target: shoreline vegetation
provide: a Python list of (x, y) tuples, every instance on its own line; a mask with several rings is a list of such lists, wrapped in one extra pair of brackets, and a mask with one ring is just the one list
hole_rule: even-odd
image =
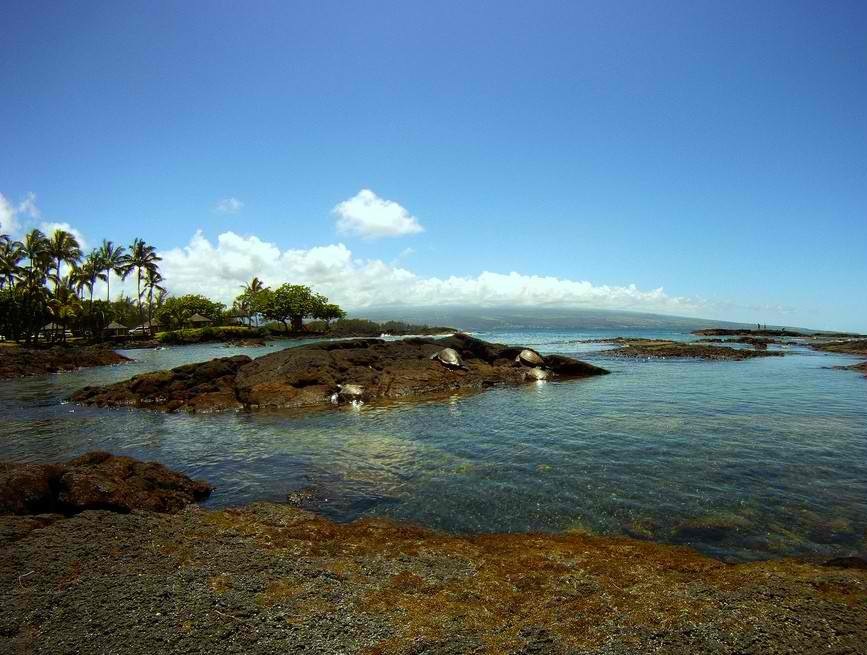
[(447, 534), (381, 519), (365, 519), (339, 524), (288, 504), (257, 503), (237, 508), (206, 510), (191, 504), (206, 496), (211, 487), (155, 464), (90, 452), (64, 465), (0, 465), (0, 574), (4, 611), (0, 617), (0, 650), (7, 652), (248, 652), (346, 652), (383, 655), (482, 653), (717, 653), (862, 652), (867, 639), (867, 561), (850, 556), (817, 563), (789, 559), (727, 564), (684, 547), (575, 531), (558, 534)]

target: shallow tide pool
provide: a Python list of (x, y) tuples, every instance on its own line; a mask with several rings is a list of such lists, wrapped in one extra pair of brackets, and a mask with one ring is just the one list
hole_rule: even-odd
[[(0, 459), (29, 462), (60, 461), (95, 448), (160, 462), (218, 486), (207, 505), (220, 506), (286, 498), (287, 492), (308, 488), (310, 507), (340, 521), (367, 515), (386, 516), (449, 531), (546, 531), (583, 530), (688, 544), (726, 560), (792, 556), (821, 557), (867, 553), (867, 380), (857, 374), (828, 367), (858, 362), (858, 358), (817, 353), (800, 347), (785, 347), (786, 357), (730, 362), (620, 360), (582, 339), (603, 337), (611, 333), (532, 331), (478, 334), (482, 338), (576, 356), (611, 370), (613, 375), (572, 382), (537, 383), (430, 402), (316, 412), (302, 417), (273, 414), (168, 415), (148, 411), (84, 408), (64, 403), (64, 398), (83, 385), (113, 382), (144, 372), (241, 352), (254, 357), (287, 345), (273, 343), (263, 348), (228, 348), (217, 345), (126, 351), (135, 363), (0, 383)], [(632, 331), (622, 335), (690, 339), (685, 333)]]

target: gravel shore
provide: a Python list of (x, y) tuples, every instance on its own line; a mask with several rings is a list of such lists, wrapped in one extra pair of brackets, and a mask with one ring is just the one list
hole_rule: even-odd
[(340, 525), (287, 505), (256, 504), (238, 509), (207, 511), (193, 505), (178, 513), (86, 511), (70, 518), (47, 516), (0, 517), (0, 649), (4, 653), (356, 653), (360, 654), (545, 653), (562, 654), (617, 653), (867, 653), (867, 572), (858, 559), (831, 566), (785, 561), (727, 565), (685, 548), (583, 534), (451, 536), (382, 521), (364, 521)]

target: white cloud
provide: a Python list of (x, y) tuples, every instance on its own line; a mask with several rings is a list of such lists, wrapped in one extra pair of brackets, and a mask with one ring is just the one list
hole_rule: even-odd
[(41, 212), (36, 204), (36, 194), (32, 192), (29, 192), (23, 201), (19, 203), (18, 210), (19, 213), (25, 214), (34, 219), (39, 219), (41, 216)]
[(18, 217), (22, 215), (33, 219), (37, 219), (41, 217), (41, 213), (36, 204), (36, 196), (33, 192), (29, 192), (25, 197), (17, 206), (12, 203), (0, 192), (0, 234), (16, 235), (21, 228), (21, 223)]
[(88, 247), (87, 241), (79, 230), (73, 227), (68, 222), (43, 222), (39, 225), (39, 229), (48, 236), (51, 236), (56, 230), (64, 230), (72, 234), (77, 240), (82, 251), (86, 250)]
[(17, 220), (17, 209), (7, 199), (1, 192), (0, 195), (0, 234), (5, 234), (9, 235), (16, 234), (19, 228), (19, 224)]
[(424, 229), (417, 219), (398, 203), (378, 197), (374, 192), (368, 189), (362, 189), (357, 195), (338, 204), (332, 212), (338, 216), (337, 229), (340, 234), (360, 236), (367, 239), (374, 239), (384, 237), (394, 237), (422, 232)]
[(416, 305), (473, 305), (477, 306), (536, 305), (663, 311), (682, 314), (695, 313), (704, 305), (701, 301), (668, 296), (662, 288), (644, 291), (634, 285), (624, 286), (595, 285), (590, 282), (517, 273), (483, 272), (476, 276), (422, 277), (396, 263), (354, 258), (351, 251), (343, 244), (320, 246), (304, 250), (283, 250), (254, 236), (241, 236), (232, 232), (221, 233), (214, 244), (198, 231), (187, 246), (162, 252), (161, 267), (171, 293), (202, 293), (229, 303), (239, 294), (242, 285), (256, 275), (272, 286), (289, 282), (309, 285), (343, 306), (352, 309), (374, 306), (405, 304)]
[(238, 214), (243, 208), (245, 203), (234, 197), (228, 197), (219, 200), (216, 204), (215, 209), (216, 212), (224, 214)]

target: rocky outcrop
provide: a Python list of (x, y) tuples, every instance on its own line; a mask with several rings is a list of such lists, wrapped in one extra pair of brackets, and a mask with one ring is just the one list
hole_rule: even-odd
[(867, 355), (867, 339), (848, 339), (835, 341), (811, 344), (811, 348), (819, 351), (844, 354)]
[[(275, 352), (253, 360), (246, 356), (235, 356), (134, 377), (130, 380), (105, 387), (87, 387), (74, 394), (70, 400), (88, 405), (152, 407), (166, 411), (181, 410), (195, 412), (268, 408), (307, 408), (356, 401), (368, 402), (408, 399), (483, 389), (496, 384), (518, 384), (542, 378), (573, 379), (605, 374), (606, 370), (568, 357), (553, 355), (542, 357), (541, 367), (529, 367), (516, 360), (524, 348), (488, 343), (466, 335), (457, 335), (441, 339), (415, 338), (388, 342), (378, 339), (358, 339), (317, 343)], [(445, 348), (454, 349), (462, 361), (460, 366), (447, 365), (433, 357)]]
[(738, 349), (727, 347), (723, 345), (713, 346), (700, 343), (690, 343), (677, 341), (630, 338), (616, 338), (607, 342), (620, 346), (604, 354), (618, 357), (660, 359), (676, 359), (691, 358), (707, 360), (733, 360), (738, 361), (757, 357), (784, 356), (781, 351), (767, 351), (766, 343), (762, 349), (759, 345), (754, 349)]
[(84, 368), (124, 363), (132, 360), (106, 347), (96, 346), (88, 347), (56, 346), (49, 348), (21, 348), (16, 346), (0, 347), (0, 379), (9, 379)]
[(728, 344), (732, 343), (752, 345), (757, 349), (765, 350), (769, 344), (781, 344), (792, 343), (777, 339), (762, 337), (742, 336), (733, 338), (705, 338), (696, 340), (696, 343), (709, 343)]
[(169, 513), (178, 511), (188, 504), (205, 499), (213, 488), (205, 482), (194, 480), (154, 462), (143, 462), (124, 456), (116, 456), (103, 452), (91, 452), (63, 464), (26, 464), (0, 463), (0, 514), (47, 514), (51, 513), (72, 514), (91, 509), (104, 509), (121, 512), (144, 510)]
[(694, 330), (691, 334), (702, 336), (754, 336), (777, 337), (807, 337), (811, 335), (801, 332), (782, 329), (736, 329), (714, 328)]

